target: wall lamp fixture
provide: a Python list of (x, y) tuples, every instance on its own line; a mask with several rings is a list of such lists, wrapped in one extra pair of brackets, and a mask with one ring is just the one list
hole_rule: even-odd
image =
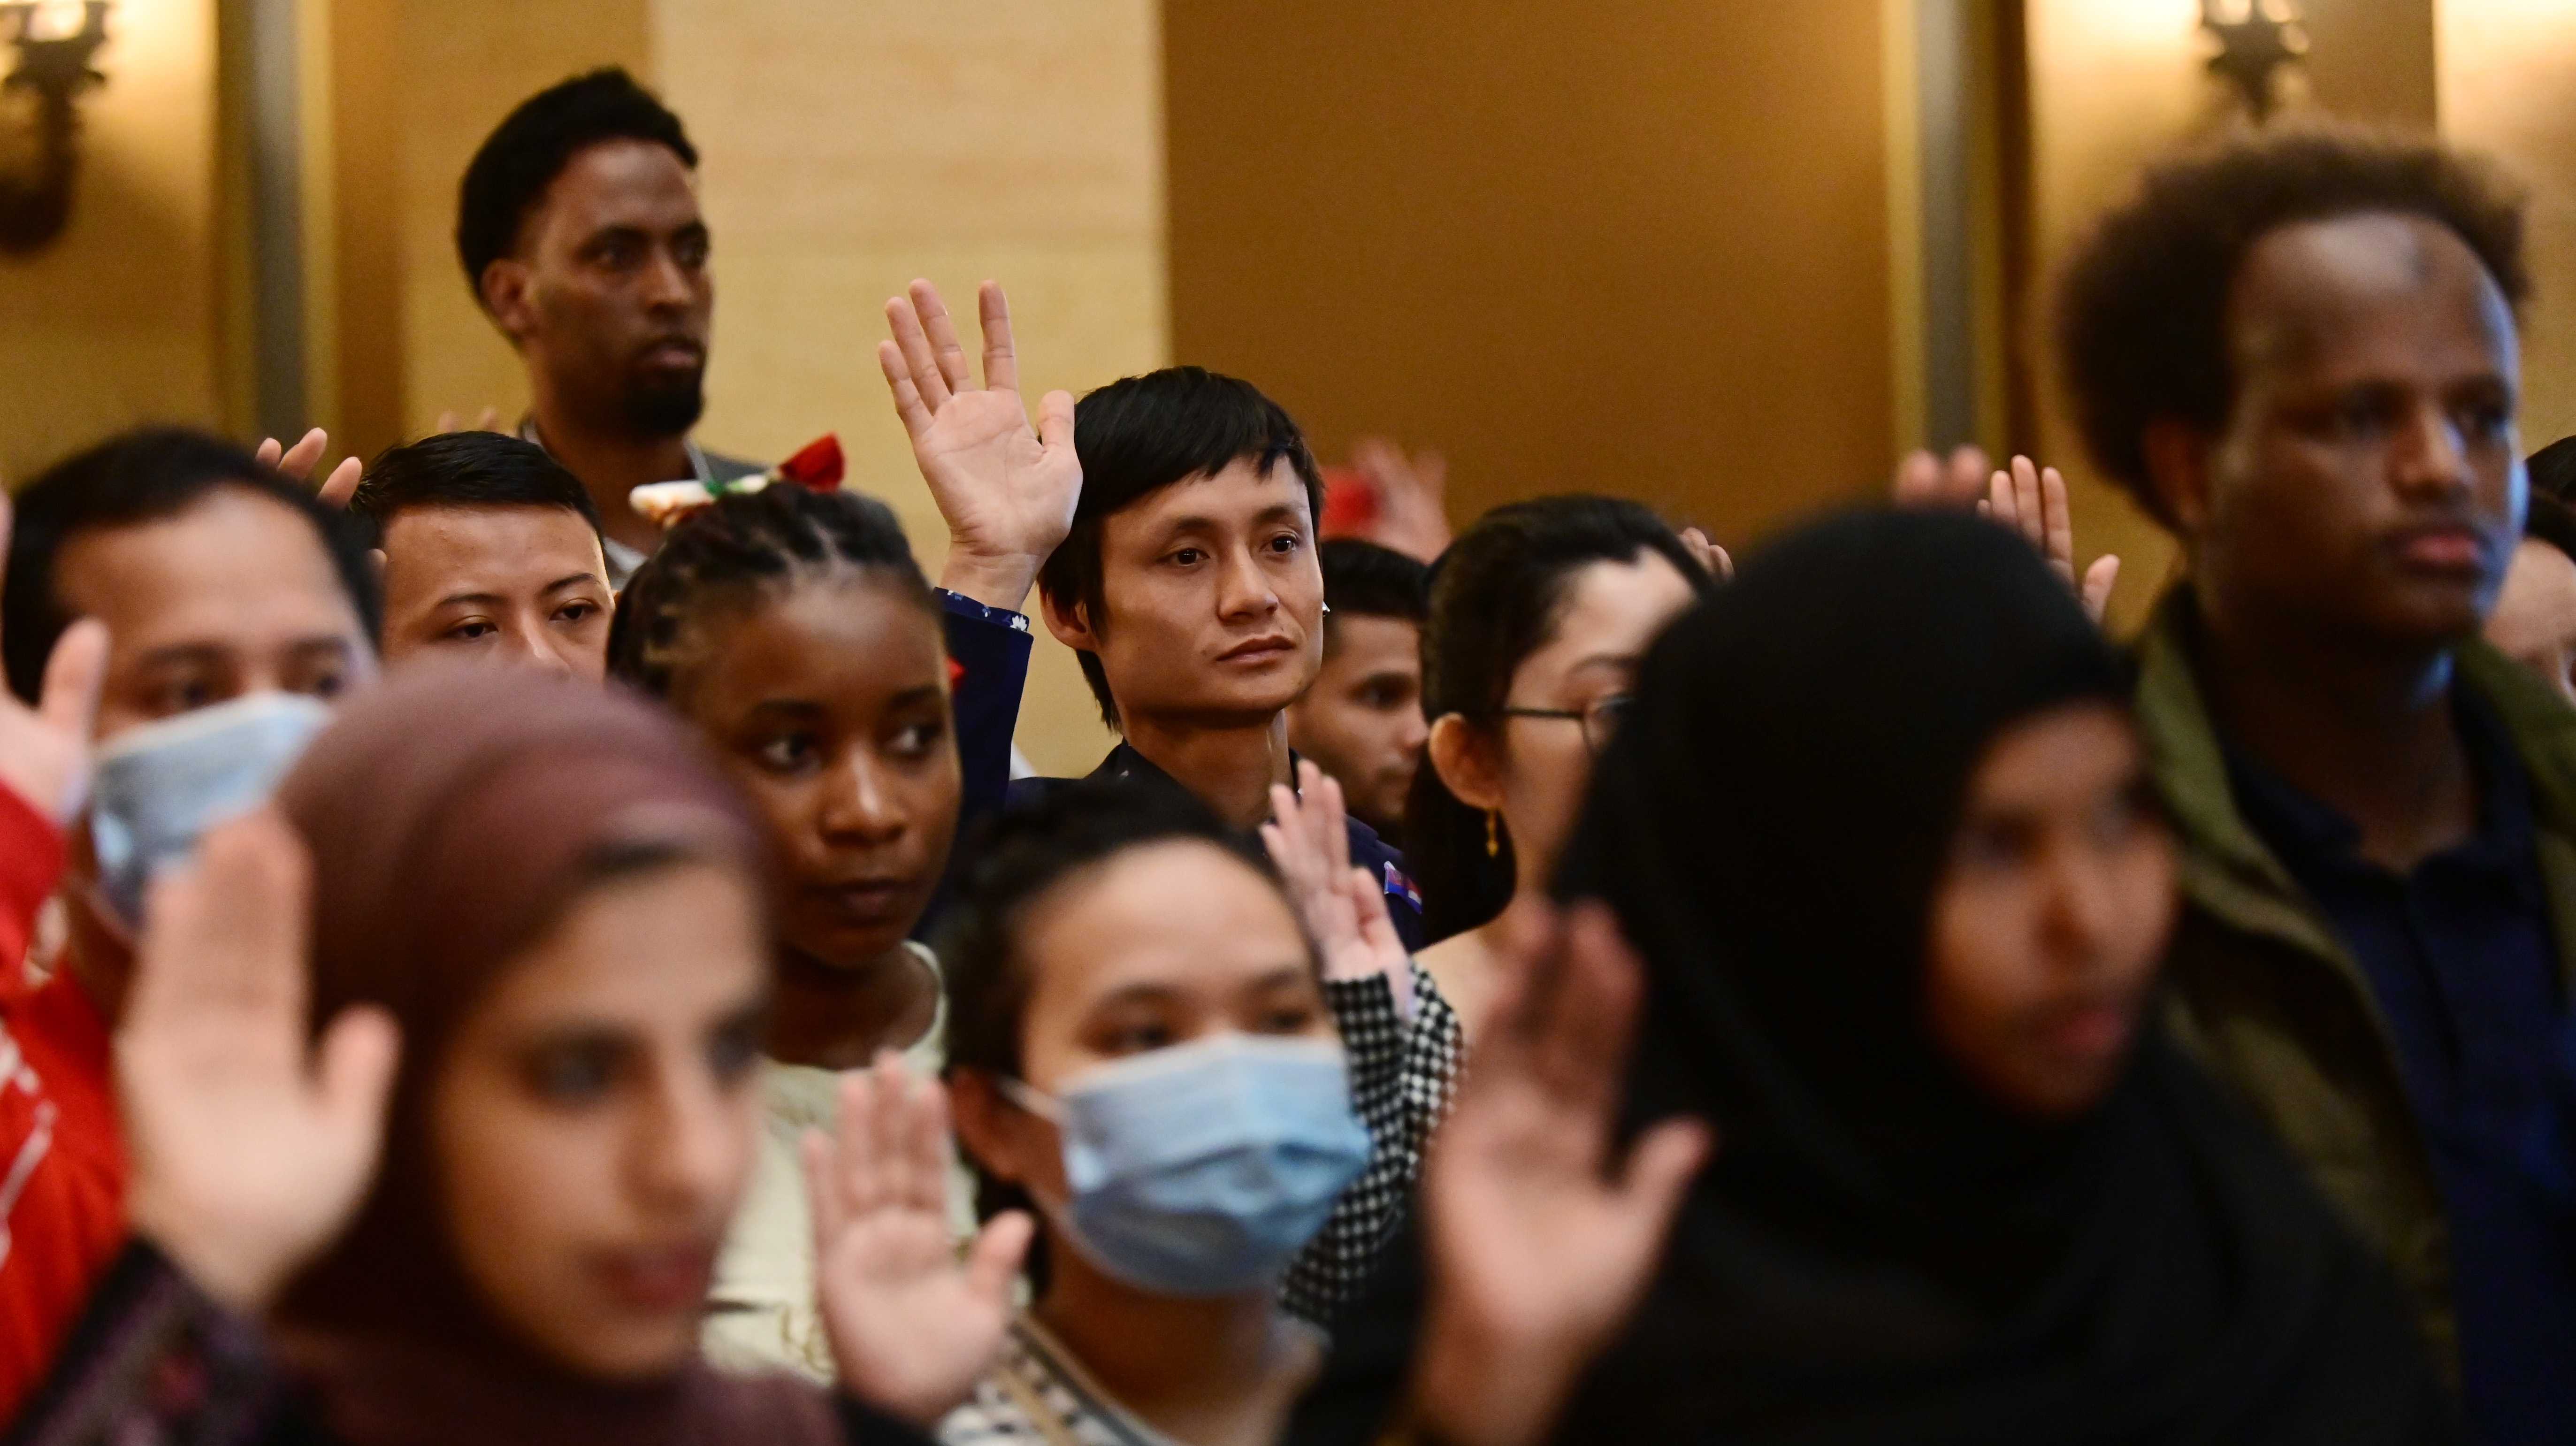
[(23, 255), (38, 251), (61, 234), (70, 214), (75, 166), (76, 97), (105, 78), (90, 63), (107, 38), (106, 21), (110, 0), (0, 0), (0, 42), (14, 47), (16, 63), (0, 85), (0, 97), (32, 96), (32, 165), (0, 174), (0, 253)]
[(2233, 86), (2257, 123), (2269, 117), (2277, 101), (2274, 84), (2278, 71), (2301, 60), (2309, 45), (2294, 0), (2201, 0), (2201, 28), (2217, 38), (2221, 48), (2207, 63), (2210, 71)]

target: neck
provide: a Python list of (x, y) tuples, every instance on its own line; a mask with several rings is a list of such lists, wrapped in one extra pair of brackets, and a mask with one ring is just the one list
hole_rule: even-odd
[(865, 1068), (881, 1049), (906, 1050), (921, 1039), (937, 1016), (937, 991), (929, 972), (907, 946), (900, 942), (857, 968), (828, 964), (792, 948), (780, 949), (766, 1053), (781, 1063), (836, 1069)]
[(630, 506), (628, 499), (633, 487), (691, 477), (686, 434), (646, 438), (590, 424), (539, 376), (532, 411), (540, 443), (582, 482), (599, 514), (605, 536), (649, 554), (659, 543), (659, 529)]
[(1166, 771), (1231, 826), (1249, 830), (1270, 817), (1269, 790), (1272, 785), (1292, 782), (1284, 711), (1248, 726), (1214, 727), (1150, 717), (1124, 719), (1125, 739), (1139, 754)]
[(2475, 829), (2475, 784), (2449, 699), (2455, 668), (2452, 648), (2378, 652), (2333, 640), (2275, 635), (2260, 627), (2215, 618), (2203, 608), (2203, 678), (2215, 720), (2234, 745), (2290, 784), (2338, 811), (2359, 828), (2363, 856), (2400, 870), (2469, 836)]
[(1200, 1299), (1165, 1296), (1138, 1291), (1097, 1271), (1052, 1229), (1047, 1233), (1051, 1280), (1034, 1313), (1111, 1396), (1150, 1418), (1171, 1405), (1241, 1399), (1262, 1387), (1285, 1361), (1286, 1339), (1273, 1291), (1263, 1289), (1240, 1295)]

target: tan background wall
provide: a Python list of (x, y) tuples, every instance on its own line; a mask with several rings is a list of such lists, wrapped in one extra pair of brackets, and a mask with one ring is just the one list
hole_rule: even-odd
[[(224, 417), (226, 376), (219, 286), (215, 16), (214, 0), (120, 0), (96, 64), (111, 80), (81, 100), (80, 169), (69, 227), (52, 249), (31, 259), (0, 258), (0, 376), (8, 380), (0, 411), (0, 475), (19, 482), (50, 460), (115, 428), (148, 419), (216, 423)], [(14, 122), (20, 102), (9, 97), (0, 108)]]
[(1472, 1), (1166, 0), (1176, 357), (1245, 375), (1284, 402), (1331, 458), (1357, 434), (1381, 432), (1449, 454), (1456, 521), (1509, 498), (1575, 488), (1631, 493), (1733, 536), (1845, 490), (1882, 485), (1892, 448), (1886, 174), (1883, 163), (1879, 0), (1762, 5), (1655, 0), (1615, 8), (1542, 0), (1501, 7)]

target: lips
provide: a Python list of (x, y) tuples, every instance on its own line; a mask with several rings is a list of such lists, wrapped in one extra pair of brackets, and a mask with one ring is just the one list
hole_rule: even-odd
[(2428, 572), (2474, 576), (2487, 571), (2487, 551), (2484, 538), (2474, 529), (2454, 525), (2413, 529), (2397, 534), (2392, 543), (2398, 560), (2411, 569)]
[(1283, 635), (1269, 635), (1240, 643), (1218, 655), (1217, 662), (1244, 665), (1259, 665), (1269, 663), (1294, 652), (1294, 644)]
[(705, 350), (702, 344), (686, 338), (666, 338), (650, 344), (641, 355), (641, 363), (649, 368), (694, 369), (704, 365)]
[(918, 879), (891, 876), (866, 878), (811, 886), (805, 891), (841, 921), (862, 926), (881, 924), (902, 914), (920, 890)]
[(594, 1272), (607, 1294), (616, 1303), (638, 1312), (665, 1314), (694, 1310), (702, 1306), (712, 1282), (717, 1254), (715, 1243), (693, 1242), (684, 1245), (603, 1251), (595, 1259)]
[(2067, 1058), (2097, 1059), (2115, 1053), (2126, 1045), (2135, 1026), (2136, 1010), (2132, 1004), (2105, 999), (2080, 1001), (2051, 1010), (2041, 1024), (2040, 1035), (2052, 1052)]

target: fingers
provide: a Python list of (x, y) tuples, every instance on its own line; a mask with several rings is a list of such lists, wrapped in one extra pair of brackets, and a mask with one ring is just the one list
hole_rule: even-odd
[(354, 455), (343, 460), (329, 475), (317, 493), (317, 500), (326, 506), (342, 510), (346, 509), (363, 476), (363, 463)]
[(264, 438), (254, 451), (254, 460), (259, 466), (273, 470), (277, 468), (283, 449), (282, 445), (276, 438)]
[(2047, 547), (2046, 522), (2042, 501), (2041, 484), (2036, 467), (2027, 457), (2017, 456), (2012, 460), (2011, 471), (2016, 520), (2023, 535), (2045, 555)]
[(906, 1097), (912, 1081), (900, 1055), (889, 1049), (881, 1049), (869, 1072), (876, 1080), (872, 1103), (871, 1139), (876, 1153), (878, 1191), (875, 1205), (880, 1208), (911, 1200), (917, 1188), (912, 1179), (914, 1161), (910, 1151), (911, 1124)]
[(294, 446), (286, 449), (276, 464), (276, 469), (283, 475), (302, 481), (309, 481), (327, 446), (327, 435), (321, 427), (311, 428)]
[(2066, 484), (2062, 473), (2053, 466), (2039, 472), (2039, 488), (2045, 553), (2052, 566), (2058, 569), (2071, 583), (2074, 579), (2074, 537)]
[(917, 280), (910, 286), (910, 296), (934, 356), (938, 370), (951, 394), (975, 389), (973, 377), (953, 320), (935, 286), (926, 280)]
[(1589, 900), (1572, 909), (1565, 934), (1566, 967), (1562, 991), (1543, 1024), (1534, 1057), (1537, 1079), (1567, 1107), (1601, 1111), (1606, 1128), (1608, 1109), (1626, 1065), (1642, 985), (1640, 967), (1607, 907)]
[(459, 415), (454, 409), (442, 409), (436, 416), (430, 429), (430, 435), (446, 435), (459, 430)]
[(1351, 868), (1346, 805), (1340, 784), (1311, 762), (1303, 762), (1306, 786), (1318, 805), (1313, 824), (1323, 865), (1330, 871), (1328, 876), (1337, 878)]
[(1007, 1305), (1035, 1232), (1035, 1222), (1029, 1213), (1015, 1210), (1002, 1213), (986, 1223), (973, 1242), (966, 1265), (966, 1283), (976, 1297), (996, 1305)]
[(1930, 505), (1937, 501), (1944, 474), (1940, 460), (1929, 450), (1918, 449), (1905, 455), (1895, 469), (1891, 490), (1893, 501), (1900, 506)]
[(844, 1218), (875, 1209), (884, 1189), (875, 1135), (878, 1081), (872, 1071), (859, 1070), (846, 1073), (841, 1083), (829, 1178), (836, 1205)]
[(1629, 1223), (1648, 1238), (1660, 1240), (1687, 1193), (1690, 1185), (1715, 1150), (1715, 1131), (1698, 1120), (1666, 1120), (1648, 1129), (1635, 1141), (1615, 1188)]
[[(828, 1259), (834, 1241), (841, 1235), (846, 1223), (844, 1199), (837, 1180), (833, 1141), (820, 1130), (809, 1128), (799, 1136), (798, 1148), (813, 1234), (816, 1260)], [(849, 1109), (845, 1090), (841, 1109)]]
[(2083, 577), (2080, 592), (2082, 603), (2089, 617), (2098, 625), (2103, 619), (2120, 574), (2121, 560), (2115, 555), (2104, 555), (2089, 566)]
[(378, 1006), (357, 1006), (343, 1011), (326, 1029), (319, 1044), (317, 1078), (319, 1111), (333, 1134), (358, 1153), (359, 1158), (372, 1160), (380, 1150), (387, 1105), (399, 1058), (399, 1029), (391, 1012)]
[[(105, 623), (85, 617), (73, 623), (60, 637), (46, 665), (37, 711), (47, 724), (84, 742), (92, 736), (108, 659), (109, 635)], [(0, 524), (0, 551), (6, 550), (5, 524)]]
[(983, 339), (984, 384), (989, 389), (1017, 393), (1018, 387), (1015, 352), (1006, 297), (999, 283), (987, 279), (978, 290), (979, 323)]
[(1964, 444), (1952, 450), (1946, 462), (1947, 478), (1943, 484), (1942, 499), (1963, 504), (1977, 496), (1993, 468), (1988, 455), (1983, 449), (1973, 444)]
[[(925, 403), (901, 348), (893, 340), (878, 342), (877, 353), (881, 368), (891, 391), (895, 409), (909, 436), (917, 442), (933, 425), (934, 418), (930, 408)], [(889, 303), (889, 315), (895, 303)]]
[[(908, 295), (888, 299), (885, 309), (893, 341), (900, 351), (907, 373), (917, 390), (922, 404), (932, 415), (945, 406), (951, 394), (913, 298)], [(915, 287), (927, 287), (928, 282), (915, 282)]]
[(191, 862), (154, 881), (135, 988), (137, 1012), (178, 1015), (220, 1013), (250, 1017), (268, 1042), (289, 1042), (300, 1059), (305, 1028), (307, 910), (310, 888), (310, 862), (300, 838), (271, 810), (264, 808), (209, 831)]
[(1351, 868), (1342, 876), (1357, 917), (1362, 940), (1372, 955), (1378, 957), (1405, 957), (1409, 954), (1395, 930), (1386, 904), (1384, 884), (1364, 868)]
[(952, 1129), (946, 1091), (937, 1079), (925, 1078), (911, 1082), (904, 1096), (907, 1120), (908, 1203), (943, 1219), (947, 1219), (949, 1202), (948, 1140)]
[(497, 432), (501, 430), (501, 417), (500, 410), (496, 404), (487, 404), (478, 415), (474, 430), (488, 432)]
[(1043, 448), (1048, 452), (1071, 451), (1075, 444), (1075, 401), (1068, 391), (1057, 390), (1046, 393), (1041, 399), (1039, 415), (1039, 432)]

